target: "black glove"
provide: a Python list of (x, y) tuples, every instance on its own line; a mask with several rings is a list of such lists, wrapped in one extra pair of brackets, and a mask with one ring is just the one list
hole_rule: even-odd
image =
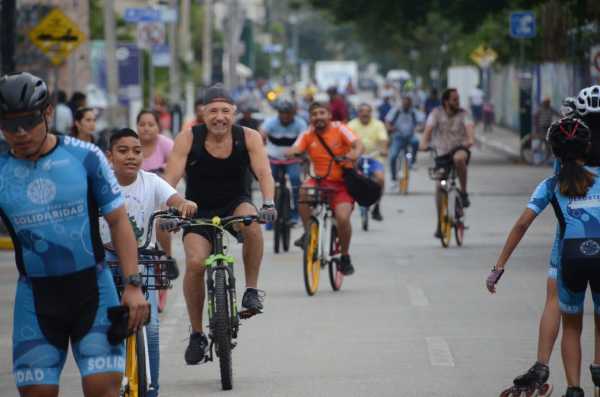
[(258, 214), (259, 220), (262, 223), (270, 223), (274, 222), (277, 218), (277, 210), (276, 210), (274, 205), (270, 204), (263, 204), (262, 208), (260, 209)]

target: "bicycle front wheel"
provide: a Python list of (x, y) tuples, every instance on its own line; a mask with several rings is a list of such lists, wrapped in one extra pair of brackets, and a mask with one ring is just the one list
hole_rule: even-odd
[(290, 190), (286, 187), (283, 191), (282, 198), (281, 213), (277, 216), (281, 216), (282, 220), (281, 241), (285, 252), (289, 251), (291, 235), (291, 219)]
[(452, 230), (452, 225), (449, 213), (448, 202), (448, 193), (443, 190), (442, 194), (440, 206), (439, 225), (440, 225), (441, 237), (440, 239), (443, 247), (446, 248), (449, 246), (451, 240)]
[(402, 175), (400, 179), (399, 180), (399, 189), (400, 193), (405, 195), (408, 194), (409, 181), (410, 171), (410, 163), (409, 158), (405, 155), (403, 159)]
[(215, 301), (214, 324), (214, 337), (217, 356), (219, 357), (221, 380), (223, 390), (231, 390), (233, 386), (232, 379), (232, 359), (231, 355), (232, 345), (232, 338), (230, 316), (230, 308), (226, 283), (226, 278), (227, 272), (223, 269), (216, 269), (214, 275), (214, 297)]
[(148, 385), (147, 377), (148, 371), (148, 365), (146, 344), (142, 328), (138, 332), (128, 337), (126, 341), (126, 364), (122, 386), (121, 395), (125, 397), (147, 397)]
[[(280, 245), (282, 238), (282, 223), (280, 217), (274, 222), (272, 223), (274, 243), (273, 248), (274, 246), (274, 252), (275, 254), (279, 253), (280, 249)], [(277, 205), (277, 211), (281, 213), (282, 201), (282, 193), (280, 188), (276, 186), (275, 197), (275, 201)]]
[(361, 207), (360, 209), (361, 215), (362, 227), (363, 231), (368, 231), (369, 225), (369, 208), (367, 207)]
[(318, 288), (320, 275), (320, 269), (321, 267), (319, 255), (319, 226), (318, 221), (313, 217), (309, 222), (304, 243), (303, 268), (304, 280), (305, 288), (308, 295), (311, 296), (315, 294)]

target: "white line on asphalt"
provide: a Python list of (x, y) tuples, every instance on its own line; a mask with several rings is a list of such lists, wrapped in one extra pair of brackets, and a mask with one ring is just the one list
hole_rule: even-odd
[(429, 305), (429, 301), (422, 288), (417, 287), (409, 285), (407, 287), (410, 301), (413, 306), (421, 307), (425, 307)]
[(442, 337), (426, 337), (427, 347), (428, 347), (429, 359), (432, 366), (437, 366), (454, 367), (455, 365), (449, 346), (445, 339)]

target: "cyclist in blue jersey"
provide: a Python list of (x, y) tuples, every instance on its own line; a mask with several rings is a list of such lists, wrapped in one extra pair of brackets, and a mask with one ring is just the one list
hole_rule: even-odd
[(109, 224), (127, 283), (122, 301), (129, 309), (129, 330), (136, 330), (147, 317), (149, 309), (140, 287), (141, 279), (137, 271), (136, 244), (117, 183), (104, 156), (97, 147), (72, 137), (57, 136), (48, 132), (53, 110), (48, 101), (48, 90), (44, 81), (28, 73), (18, 73), (0, 77), (0, 126), (11, 152), (0, 155), (0, 215), (14, 242), (16, 263), (19, 273), (14, 309), (13, 328), (13, 371), (20, 396), (58, 396), (60, 374), (65, 362), (69, 341), (82, 377), (83, 394), (87, 397), (118, 397), (124, 363), (123, 344), (110, 345), (107, 336), (110, 324), (107, 308), (119, 305), (110, 270), (103, 266), (103, 247), (99, 236), (98, 217), (101, 213)]
[[(267, 119), (262, 125), (260, 129), (261, 134), (266, 141), (267, 149), (267, 153), (271, 161), (277, 162), (286, 161), (285, 153), (294, 143), (300, 134), (308, 129), (307, 123), (300, 117), (296, 115), (296, 105), (292, 102), (288, 100), (283, 100), (277, 104), (278, 115)], [(298, 204), (299, 190), (301, 183), (301, 167), (299, 162), (288, 164), (271, 164), (272, 174), (276, 176), (281, 168), (285, 168), (293, 190), (293, 207), (291, 216), (293, 221), (297, 223), (298, 217)]]
[[(548, 132), (548, 139), (555, 155), (560, 163), (558, 174), (542, 181), (532, 196), (526, 209), (511, 232), (498, 261), (487, 281), (487, 286), (490, 292), (495, 292), (495, 286), (503, 272), (505, 264), (532, 222), (548, 205), (552, 204), (559, 223), (560, 233), (559, 253), (560, 259), (557, 277), (559, 304), (563, 322), (562, 352), (568, 386), (566, 397), (583, 396), (583, 391), (580, 387), (580, 370), (581, 352), (580, 339), (582, 327), (583, 303), (588, 282), (590, 285), (596, 311), (596, 324), (600, 325), (600, 268), (597, 263), (600, 256), (600, 180), (598, 180), (599, 167), (584, 166), (591, 146), (591, 131), (581, 119), (571, 118), (561, 120), (552, 125)], [(600, 327), (596, 326), (595, 358), (591, 368), (593, 377), (600, 369)]]

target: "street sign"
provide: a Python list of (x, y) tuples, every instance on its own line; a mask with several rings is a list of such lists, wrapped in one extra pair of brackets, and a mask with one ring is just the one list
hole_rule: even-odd
[(493, 49), (486, 46), (486, 45), (482, 44), (475, 49), (471, 52), (470, 57), (474, 62), (482, 68), (486, 68), (490, 66), (497, 59), (498, 55)]
[(57, 8), (55, 8), (42, 19), (41, 22), (28, 34), (31, 40), (50, 60), (54, 65), (58, 65), (62, 64), (72, 51), (85, 41), (85, 36), (79, 29), (78, 25)]
[(514, 38), (521, 39), (527, 39), (532, 38), (536, 36), (536, 20), (535, 15), (533, 11), (520, 11), (511, 13), (509, 18), (510, 24), (510, 36)]
[(125, 9), (123, 17), (126, 22), (136, 23), (141, 22), (157, 22), (161, 21), (161, 13), (159, 9), (146, 7), (147, 8), (127, 8)]
[(137, 43), (139, 47), (144, 49), (148, 49), (164, 44), (166, 39), (166, 32), (165, 25), (161, 22), (142, 22), (137, 24)]
[(163, 45), (154, 46), (152, 49), (152, 65), (155, 67), (168, 67), (171, 62), (171, 57), (170, 48), (168, 44), (161, 44)]

